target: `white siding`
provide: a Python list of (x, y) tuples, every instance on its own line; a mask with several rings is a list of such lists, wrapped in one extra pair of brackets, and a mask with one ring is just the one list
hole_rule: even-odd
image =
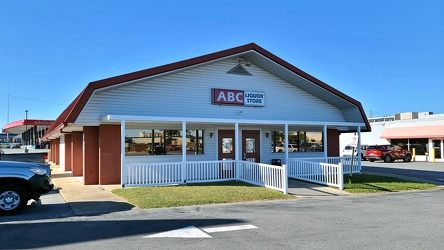
[[(238, 59), (232, 59), (160, 77), (146, 80), (136, 83), (95, 93), (84, 108), (75, 123), (79, 125), (98, 125), (101, 117), (109, 114), (118, 115), (190, 117), (203, 118), (227, 118), (275, 120), (314, 121), (343, 122), (344, 118), (341, 110), (255, 66), (245, 67), (253, 76), (249, 76), (230, 74), (225, 73), (237, 65)], [(230, 106), (224, 105), (211, 105), (211, 88), (217, 88), (256, 91), (265, 91), (265, 107)]]

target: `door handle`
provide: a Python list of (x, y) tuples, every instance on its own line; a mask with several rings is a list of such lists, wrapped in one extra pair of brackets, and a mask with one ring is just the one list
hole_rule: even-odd
[(242, 159), (245, 160), (246, 160), (246, 153), (243, 153)]

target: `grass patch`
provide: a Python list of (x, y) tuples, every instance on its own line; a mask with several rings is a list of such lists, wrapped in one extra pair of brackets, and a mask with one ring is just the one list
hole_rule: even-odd
[(424, 190), (437, 188), (437, 186), (432, 184), (418, 182), (406, 180), (401, 179), (393, 177), (371, 175), (365, 174), (356, 174), (352, 176), (352, 183), (348, 184), (349, 176), (344, 174), (344, 191), (352, 193), (366, 193), (389, 192), (394, 192), (412, 190)]
[(151, 208), (172, 207), (198, 205), (224, 203), (229, 203), (255, 201), (283, 199), (291, 199), (296, 198), (292, 195), (287, 195), (280, 192), (265, 188), (252, 185), (242, 182), (228, 181), (230, 182), (224, 182), (197, 184), (192, 184), (172, 186), (143, 187), (116, 189), (111, 192), (123, 198), (133, 205), (144, 209)]

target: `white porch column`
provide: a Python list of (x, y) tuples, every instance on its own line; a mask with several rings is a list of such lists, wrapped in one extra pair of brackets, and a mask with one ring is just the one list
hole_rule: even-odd
[(237, 121), (235, 124), (235, 160), (237, 161), (242, 159), (238, 156), (240, 156), (240, 152), (242, 151), (242, 147), (240, 145), (239, 134), (239, 124)]
[(240, 164), (241, 164), (240, 161), (241, 160), (239, 156), (240, 156), (240, 152), (242, 152), (242, 148), (240, 144), (239, 134), (239, 123), (236, 122), (235, 125), (235, 166), (234, 164), (235, 172), (235, 179), (238, 180), (239, 180)]
[(123, 188), (125, 184), (126, 176), (125, 156), (125, 128), (126, 124), (125, 120), (121, 120), (121, 188)]
[[(327, 136), (328, 138), (327, 129), (327, 125), (324, 125), (323, 128), (323, 133), (324, 137), (323, 140), (322, 144), (323, 142), (324, 152), (324, 157), (327, 159), (328, 155), (328, 141)], [(325, 162), (329, 162), (327, 160)]]
[(186, 135), (186, 121), (182, 121), (182, 181), (185, 183), (187, 179), (186, 172)]
[(285, 164), (288, 164), (289, 155), (288, 148), (288, 139), (289, 137), (288, 124), (287, 122), (284, 126), (285, 140)]

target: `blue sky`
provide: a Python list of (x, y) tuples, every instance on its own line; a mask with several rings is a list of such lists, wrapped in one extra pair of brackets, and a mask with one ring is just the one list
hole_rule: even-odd
[(89, 82), (182, 60), (254, 42), (279, 57), (346, 94), (361, 102), (368, 117), (376, 117), (411, 111), (444, 113), (444, 0), (382, 0), (360, 1), (351, 0), (271, 1), (228, 0), (220, 1), (117, 1), (113, 0), (77, 1), (15, 1), (0, 0), (0, 126), (23, 119), (28, 109), (28, 119), (56, 119)]

